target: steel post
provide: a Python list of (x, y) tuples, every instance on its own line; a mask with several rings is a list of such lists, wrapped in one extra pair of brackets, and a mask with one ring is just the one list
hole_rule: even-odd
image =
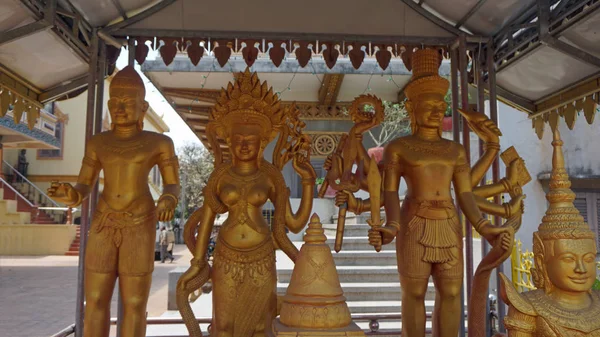
[[(496, 75), (496, 66), (494, 62), (494, 47), (491, 42), (487, 47), (488, 52), (487, 55), (488, 75), (490, 114), (490, 119), (499, 126), (498, 121)], [(504, 304), (500, 296), (497, 296), (498, 310), (499, 332), (506, 332), (503, 323), (504, 317), (506, 312)], [(500, 172), (499, 159), (497, 156), (492, 165), (492, 178), (494, 183), (497, 183), (500, 179)], [(504, 271), (504, 265), (500, 264), (496, 270), (496, 281), (497, 295), (499, 295), (501, 280), (498, 274)], [(501, 201), (500, 196), (495, 196), (494, 202), (500, 205)], [(494, 216), (495, 224), (499, 224), (502, 219), (498, 216)]]
[[(464, 34), (459, 37), (459, 46), (458, 50), (460, 81), (460, 92), (461, 106), (464, 111), (468, 111), (469, 107), (467, 68), (467, 53), (466, 38)], [(469, 302), (472, 288), (473, 268), (473, 252), (472, 227), (468, 219), (465, 218), (465, 251), (467, 295), (466, 298), (468, 304)], [(470, 130), (466, 121), (463, 117), (462, 122), (462, 141), (466, 154), (467, 160), (470, 164), (471, 153), (470, 148)]]
[[(75, 337), (83, 337), (84, 313), (84, 302), (85, 298), (84, 291), (84, 285), (85, 255), (89, 222), (90, 201), (87, 197), (82, 203), (80, 223), (80, 242), (77, 285), (76, 310)], [(90, 58), (88, 78), (88, 88), (85, 141), (86, 147), (93, 134), (93, 130), (95, 103), (95, 89), (97, 76), (98, 58), (98, 47), (99, 43), (96, 29), (93, 29), (92, 42), (90, 49), (91, 54)]]

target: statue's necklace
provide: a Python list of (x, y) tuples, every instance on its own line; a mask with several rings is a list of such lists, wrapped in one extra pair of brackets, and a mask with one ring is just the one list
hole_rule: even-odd
[(123, 154), (129, 152), (136, 151), (140, 150), (146, 146), (150, 141), (142, 139), (135, 137), (137, 138), (125, 140), (115, 140), (109, 143), (103, 143), (102, 148), (107, 151), (118, 154)]

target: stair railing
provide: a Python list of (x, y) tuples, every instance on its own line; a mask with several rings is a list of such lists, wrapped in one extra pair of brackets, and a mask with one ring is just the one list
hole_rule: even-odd
[(1, 177), (0, 176), (0, 181), (4, 188), (8, 188), (14, 192), (16, 196), (20, 198), (30, 206), (34, 208), (37, 207), (33, 204), (18, 191), (9, 183)]
[(18, 191), (5, 181), (5, 185), (9, 185), (14, 192), (28, 202), (28, 204), (36, 209), (36, 213), (34, 215), (34, 219), (39, 216), (39, 211), (43, 209), (51, 215), (54, 219), (56, 221), (64, 224), (68, 216), (63, 212), (69, 208), (62, 207), (38, 187), (29, 180), (22, 174), (5, 160), (3, 160), (3, 164), (14, 174), (20, 178), (21, 182), (27, 184), (27, 197), (23, 196), (22, 192)]

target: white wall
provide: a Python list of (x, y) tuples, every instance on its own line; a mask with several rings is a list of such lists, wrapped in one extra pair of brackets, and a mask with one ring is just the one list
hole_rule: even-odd
[[(542, 185), (537, 178), (540, 173), (550, 172), (552, 167), (552, 133), (550, 127), (546, 123), (543, 139), (539, 140), (526, 114), (499, 102), (499, 126), (503, 133), (501, 140), (502, 151), (510, 146), (514, 146), (522, 157), (532, 177), (532, 181), (524, 187), (524, 192), (527, 196), (525, 203), (525, 210), (522, 226), (516, 237), (523, 242), (523, 248), (531, 250), (532, 246), (532, 234), (536, 231), (547, 208), (547, 203)], [(589, 125), (583, 116), (579, 116), (573, 130), (569, 130), (562, 117), (559, 121), (559, 130), (564, 143), (563, 148), (567, 169), (571, 177), (595, 176), (600, 175), (600, 128), (599, 122)], [(505, 168), (501, 162), (501, 175), (504, 176)]]

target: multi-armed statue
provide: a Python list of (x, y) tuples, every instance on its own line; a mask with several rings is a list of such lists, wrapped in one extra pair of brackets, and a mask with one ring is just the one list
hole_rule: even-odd
[[(359, 200), (347, 191), (337, 192), (336, 201), (338, 205), (347, 203), (349, 210), (358, 214), (371, 210), (369, 241), (376, 249), (383, 244), (389, 244), (395, 239), (402, 294), (402, 325), (404, 335), (414, 337), (425, 336), (425, 322), (426, 316), (424, 300), (431, 275), (437, 288), (433, 324), (434, 336), (457, 336), (460, 320), (460, 296), (463, 280), (463, 230), (452, 199), (451, 185), (464, 215), (473, 225), (476, 231), (501, 252), (496, 260), (508, 258), (512, 245), (514, 230), (513, 226), (494, 226), (481, 214), (480, 209), (489, 214), (518, 219), (522, 212), (522, 184), (526, 183), (518, 173), (525, 171), (522, 159), (514, 158), (509, 163), (508, 178), (496, 184), (476, 188), (500, 150), (499, 141), (500, 132), (494, 123), (481, 113), (461, 111), (472, 129), (485, 143), (485, 153), (471, 169), (464, 147), (441, 137), (442, 118), (447, 107), (444, 97), (449, 87), (448, 81), (437, 74), (441, 61), (441, 54), (436, 50), (424, 49), (415, 52), (412, 57), (413, 78), (404, 91), (408, 99), (406, 106), (411, 120), (412, 134), (392, 141), (385, 147), (383, 161), (383, 181), (380, 187), (381, 176), (372, 160), (362, 163), (367, 174), (360, 186), (368, 186), (371, 199)], [(489, 196), (510, 192), (513, 198), (509, 204), (497, 205), (486, 200)], [(400, 208), (399, 187), (401, 177), (407, 182), (407, 194)], [(386, 221), (384, 226), (379, 226), (379, 209), (382, 205), (385, 209)], [(518, 225), (521, 221), (513, 220), (510, 224)]]
[[(169, 221), (173, 217), (179, 194), (179, 175), (178, 162), (171, 139), (163, 135), (142, 130), (144, 117), (148, 107), (145, 97), (145, 88), (142, 80), (133, 67), (129, 66), (120, 71), (111, 82), (108, 106), (111, 117), (112, 129), (92, 137), (86, 147), (78, 182), (75, 187), (68, 183), (53, 182), (48, 192), (49, 196), (72, 207), (76, 206), (89, 196), (100, 172), (104, 171), (104, 187), (94, 214), (87, 243), (85, 259), (85, 296), (84, 337), (109, 337), (110, 305), (116, 278), (119, 277), (119, 293), (123, 302), (123, 319), (120, 334), (125, 337), (143, 337), (146, 331), (146, 308), (154, 266), (154, 252), (157, 221)], [(163, 193), (156, 206), (148, 187), (147, 176), (155, 164), (159, 167), (164, 183)]]
[(596, 276), (596, 258), (597, 250), (594, 234), (573, 204), (575, 198), (564, 163), (562, 144), (558, 130), (554, 130), (552, 170), (547, 197), (549, 206), (537, 231), (533, 235), (533, 247), (535, 268), (531, 270), (536, 290), (519, 294), (510, 281), (503, 275), (502, 297), (509, 306), (509, 311), (504, 323), (508, 331), (508, 337), (567, 337), (600, 336), (600, 292), (592, 289)]
[[(201, 332), (189, 305), (188, 295), (203, 284), (211, 275), (213, 287), (213, 310), (214, 314), (211, 335), (221, 337), (241, 337), (262, 336), (269, 331), (277, 310), (275, 258), (275, 243), (295, 262), (299, 251), (286, 235), (286, 228), (296, 233), (303, 229), (310, 215), (316, 175), (309, 158), (310, 140), (301, 133), (304, 125), (298, 118), (299, 112), (295, 105), (283, 107), (279, 99), (268, 86), (266, 82), (260, 83), (258, 76), (247, 71), (237, 75), (235, 82), (222, 91), (217, 103), (210, 115), (207, 131), (215, 157), (215, 168), (204, 190), (204, 205), (190, 217), (185, 227), (185, 241), (194, 256), (191, 267), (179, 280), (177, 291), (177, 304), (191, 336), (201, 336)], [(295, 215), (291, 208), (289, 194), (281, 170), (289, 160), (302, 179), (303, 192), (300, 207)], [(205, 257), (210, 235), (216, 215), (226, 212), (230, 214), (220, 230), (214, 254), (214, 265), (210, 271)], [(276, 213), (270, 230), (263, 217), (261, 208), (269, 199), (273, 202)], [(273, 157), (273, 164), (264, 159), (263, 152), (266, 146), (278, 136)], [(224, 161), (216, 138), (226, 141), (230, 151), (230, 160)]]

